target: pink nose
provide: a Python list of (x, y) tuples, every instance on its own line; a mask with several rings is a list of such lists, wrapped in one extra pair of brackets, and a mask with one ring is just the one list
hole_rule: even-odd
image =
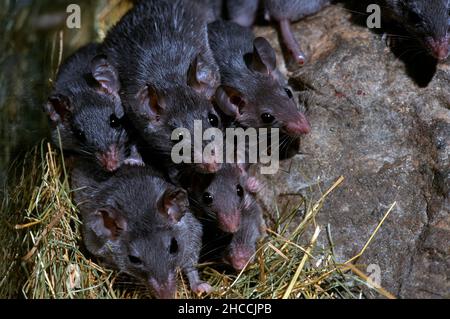
[(218, 216), (219, 228), (223, 231), (229, 233), (235, 233), (239, 230), (241, 217), (241, 212), (238, 210), (232, 213), (219, 213)]
[(444, 38), (439, 40), (431, 39), (428, 40), (428, 44), (431, 50), (432, 55), (437, 59), (440, 61), (444, 60), (448, 57), (449, 53), (448, 43), (449, 39), (446, 37)]
[(231, 253), (228, 258), (231, 264), (236, 271), (242, 271), (251, 259), (253, 254), (252, 250), (244, 245), (240, 245), (235, 247)]
[(288, 134), (297, 136), (298, 135), (305, 135), (310, 133), (311, 129), (309, 122), (303, 114), (299, 114), (301, 115), (296, 119), (289, 122), (286, 124), (285, 129)]
[(112, 172), (116, 171), (119, 167), (120, 166), (119, 161), (119, 154), (118, 149), (116, 145), (111, 145), (107, 151), (103, 153), (99, 153), (98, 152), (97, 157), (100, 163), (107, 171)]

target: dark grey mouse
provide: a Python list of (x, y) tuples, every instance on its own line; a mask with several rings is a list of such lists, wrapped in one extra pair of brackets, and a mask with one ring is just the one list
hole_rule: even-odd
[(206, 11), (207, 22), (213, 22), (221, 18), (223, 14), (223, 10), (224, 1), (227, 1), (225, 0), (190, 0), (196, 2), (200, 5), (202, 9)]
[(389, 16), (418, 40), (420, 41), (430, 54), (439, 61), (445, 60), (449, 54), (449, 24), (450, 2), (447, 0), (386, 0), (377, 2), (382, 5), (382, 8), (387, 8)]
[[(48, 115), (52, 126), (52, 140), (57, 145), (61, 143), (64, 150), (73, 152), (83, 157), (89, 158), (97, 163), (106, 171), (114, 171), (126, 160), (139, 162), (139, 157), (134, 147), (129, 144), (127, 132), (123, 124), (124, 112), (119, 94), (120, 84), (116, 70), (109, 62), (106, 56), (97, 54), (98, 44), (91, 44), (82, 48), (66, 60), (61, 66), (54, 84), (54, 88), (44, 108)], [(132, 157), (128, 157), (129, 153), (133, 153)]]
[(222, 112), (236, 122), (238, 126), (258, 128), (279, 128), (281, 132), (293, 137), (299, 137), (310, 132), (310, 126), (304, 114), (298, 110), (292, 91), (288, 88), (285, 80), (278, 71), (276, 65), (276, 56), (274, 50), (266, 39), (261, 37), (255, 38), (250, 29), (242, 27), (232, 22), (217, 21), (208, 25), (210, 44), (221, 73), (221, 84), (216, 94), (216, 102)]
[(325, 6), (329, 4), (331, 0), (264, 0), (264, 7), (267, 19), (277, 22), (280, 28), (282, 38), (285, 45), (294, 59), (299, 65), (303, 65), (306, 61), (306, 57), (292, 31), (291, 27), (291, 23), (302, 19), (319, 11)]
[[(219, 117), (210, 101), (220, 81), (220, 76), (208, 43), (207, 30), (207, 17), (200, 4), (195, 1), (150, 0), (138, 2), (108, 34), (104, 42), (103, 49), (118, 69), (122, 85), (122, 99), (132, 122), (147, 143), (147, 151), (157, 162), (166, 166), (172, 165), (171, 153), (173, 146), (180, 141), (171, 139), (173, 131), (177, 128), (186, 128), (194, 137), (194, 120), (200, 121), (204, 129), (221, 126)], [(220, 167), (220, 160), (211, 157), (209, 163), (205, 161), (194, 165), (201, 172), (209, 173), (217, 171)], [(200, 159), (201, 155), (196, 153), (191, 155)]]
[(225, 260), (229, 262), (236, 271), (242, 271), (246, 265), (253, 262), (255, 253), (256, 253), (257, 243), (265, 234), (265, 224), (261, 208), (252, 194), (246, 194), (246, 203), (242, 212), (241, 225), (239, 230), (233, 235), (230, 243), (225, 252)]
[(235, 233), (239, 230), (241, 222), (242, 210), (245, 204), (246, 186), (244, 176), (241, 169), (237, 164), (224, 164), (220, 170), (214, 174), (205, 174), (201, 175), (197, 174), (188, 177), (184, 182), (188, 191), (192, 208), (196, 215), (201, 219), (209, 220), (216, 224), (221, 230), (227, 233)]
[(140, 280), (159, 298), (173, 298), (175, 294), (177, 269), (181, 268), (188, 278), (192, 290), (197, 293), (209, 292), (212, 287), (200, 280), (196, 267), (201, 246), (202, 226), (188, 210), (188, 197), (185, 191), (166, 182), (150, 168), (124, 165), (110, 178), (99, 178), (99, 174), (87, 165), (78, 165), (74, 170), (72, 176), (72, 185), (75, 194), (74, 198), (80, 210), (83, 224), (83, 239), (88, 250), (108, 266), (130, 275)]
[(259, 6), (259, 0), (226, 0), (226, 7), (230, 20), (244, 27), (250, 27), (254, 24)]

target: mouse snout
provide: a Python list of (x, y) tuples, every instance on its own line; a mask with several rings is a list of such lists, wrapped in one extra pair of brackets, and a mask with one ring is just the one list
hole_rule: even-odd
[(296, 118), (288, 121), (284, 128), (286, 132), (290, 135), (296, 136), (309, 134), (311, 130), (311, 128), (309, 122), (306, 118), (301, 112)]
[(101, 153), (97, 153), (97, 158), (102, 166), (107, 170), (107, 171), (112, 172), (116, 171), (119, 168), (120, 164), (119, 155), (119, 150), (117, 146), (118, 145), (113, 144), (108, 148), (106, 152)]
[(430, 38), (427, 40), (427, 44), (430, 49), (431, 53), (434, 57), (440, 61), (445, 60), (449, 55), (449, 38), (447, 37), (442, 38), (444, 39), (437, 40)]
[(239, 272), (243, 270), (247, 264), (247, 263), (251, 262), (251, 260), (253, 256), (253, 252), (251, 248), (244, 245), (239, 245), (233, 248), (233, 249), (227, 257), (227, 259), (235, 270)]
[(162, 281), (154, 278), (150, 278), (149, 281), (150, 286), (156, 298), (161, 299), (173, 299), (175, 298), (176, 288), (176, 282), (175, 277), (172, 273), (168, 278)]
[(239, 230), (240, 226), (241, 218), (241, 211), (237, 210), (231, 213), (219, 213), (218, 216), (219, 228), (223, 231), (229, 233), (235, 233)]

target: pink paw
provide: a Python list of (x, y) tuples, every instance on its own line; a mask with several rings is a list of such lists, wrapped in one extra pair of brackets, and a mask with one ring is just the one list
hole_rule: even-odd
[(212, 288), (208, 283), (204, 282), (201, 282), (197, 284), (191, 289), (197, 294), (207, 294), (211, 292), (212, 292)]

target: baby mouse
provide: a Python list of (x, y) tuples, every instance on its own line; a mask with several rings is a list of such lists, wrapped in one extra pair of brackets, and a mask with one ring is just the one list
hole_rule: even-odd
[(135, 277), (144, 283), (157, 298), (174, 298), (176, 291), (176, 276), (178, 267), (186, 274), (192, 290), (197, 293), (209, 292), (212, 287), (200, 280), (196, 266), (198, 261), (201, 245), (202, 227), (188, 209), (189, 204), (187, 192), (164, 181), (161, 177), (148, 167), (123, 165), (112, 177), (104, 179), (95, 178), (92, 167), (84, 163), (77, 165), (72, 174), (72, 186), (74, 190), (74, 198), (80, 210), (83, 223), (83, 237), (86, 248), (108, 266)]
[(242, 27), (232, 22), (217, 21), (208, 25), (210, 44), (221, 73), (221, 84), (216, 93), (216, 102), (220, 110), (228, 117), (236, 122), (238, 126), (258, 128), (279, 128), (280, 132), (292, 137), (298, 137), (310, 133), (310, 125), (304, 114), (298, 110), (292, 91), (287, 86), (285, 80), (276, 68), (276, 55), (274, 50), (266, 39), (262, 37), (255, 38), (250, 29)]
[[(176, 128), (185, 128), (194, 136), (194, 121), (201, 123), (204, 130), (214, 127), (221, 128), (220, 119), (211, 102), (213, 96), (219, 83), (220, 76), (208, 43), (206, 13), (197, 1), (148, 0), (138, 2), (107, 35), (102, 48), (117, 68), (122, 82), (122, 99), (131, 121), (147, 144), (145, 148), (147, 157), (164, 166), (165, 170), (174, 165), (171, 156), (172, 149), (184, 136), (172, 136)], [(191, 156), (198, 164), (191, 165), (201, 173), (212, 173), (220, 169), (220, 161), (213, 155), (206, 161), (194, 146), (192, 138)], [(203, 147), (209, 143), (205, 140)]]
[[(52, 140), (57, 146), (61, 140), (63, 150), (75, 153), (82, 157), (89, 158), (94, 161), (105, 170), (111, 172), (117, 170), (124, 161), (134, 162), (138, 165), (142, 163), (134, 147), (129, 144), (127, 132), (122, 124), (124, 112), (119, 95), (120, 84), (116, 70), (111, 65), (105, 56), (97, 54), (98, 44), (91, 44), (82, 48), (66, 60), (61, 66), (55, 82), (53, 91), (44, 108), (48, 115), (52, 126)], [(127, 160), (127, 154), (131, 155)]]
[(419, 41), (436, 60), (443, 61), (449, 56), (449, 40), (448, 23), (450, 7), (450, 2), (446, 0), (385, 0), (379, 2), (383, 8), (388, 8), (388, 16), (390, 17)]
[(235, 233), (239, 230), (241, 222), (242, 210), (245, 204), (244, 200), (246, 191), (241, 168), (234, 164), (224, 164), (221, 170), (214, 174), (206, 174), (202, 175), (196, 174), (185, 179), (184, 183), (189, 194), (192, 209), (200, 219), (209, 220), (215, 222), (220, 229), (227, 233)]
[(290, 54), (299, 65), (304, 65), (306, 61), (306, 57), (294, 35), (291, 28), (291, 23), (302, 19), (307, 16), (312, 15), (320, 11), (324, 7), (330, 3), (330, 0), (264, 0), (264, 6), (266, 18), (268, 20), (276, 21), (279, 25), (283, 41)]
[(229, 262), (235, 270), (239, 272), (243, 270), (247, 264), (251, 263), (253, 260), (258, 240), (262, 238), (265, 234), (265, 224), (261, 208), (252, 194), (246, 193), (246, 204), (242, 212), (241, 226), (239, 230), (232, 236), (231, 241), (225, 252), (225, 260)]

